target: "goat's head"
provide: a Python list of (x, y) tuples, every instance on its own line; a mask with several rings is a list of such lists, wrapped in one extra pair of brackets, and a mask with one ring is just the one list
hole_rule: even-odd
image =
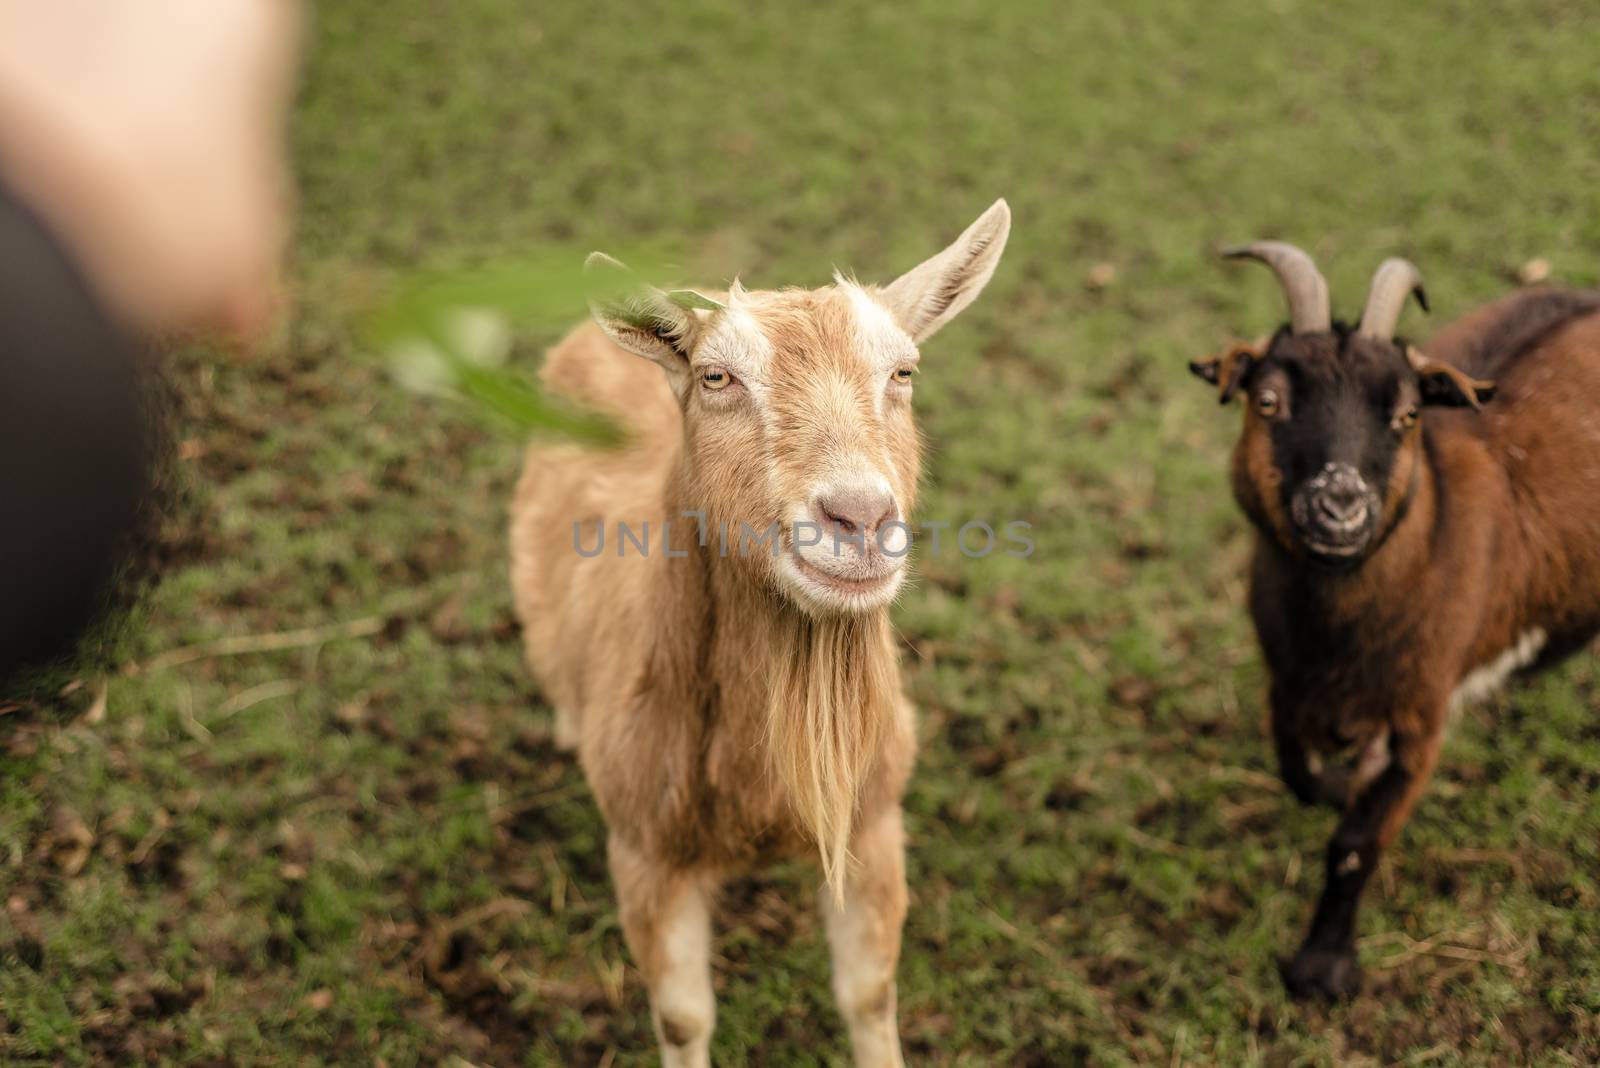
[(617, 344), (662, 366), (681, 406), (691, 485), (686, 487), (715, 539), (727, 530), (727, 557), (813, 615), (859, 614), (891, 602), (903, 580), (921, 457), (911, 402), (921, 343), (973, 301), (997, 267), (1009, 230), (1010, 212), (1003, 199), (992, 206), (945, 250), (881, 289), (835, 275), (835, 284), (812, 290), (746, 291), (736, 281), (725, 297), (655, 289), (632, 280), (620, 264), (597, 253), (589, 267), (616, 275), (608, 296), (593, 303), (596, 320)]
[(1247, 398), (1243, 429), (1233, 457), (1234, 493), (1249, 517), (1291, 555), (1325, 567), (1353, 568), (1372, 554), (1405, 513), (1422, 459), (1422, 409), (1431, 406), (1478, 408), (1493, 396), (1493, 384), (1473, 380), (1454, 366), (1432, 360), (1394, 335), (1400, 313), (1411, 294), (1427, 310), (1419, 272), (1409, 261), (1387, 259), (1375, 274), (1359, 327), (1331, 321), (1327, 286), (1307, 254), (1280, 242), (1258, 242), (1226, 253), (1263, 261), (1275, 270), (1288, 296), (1291, 321), (1263, 342), (1231, 345), (1223, 354), (1191, 363), (1192, 372), (1217, 388), (1224, 405), (1238, 394)]

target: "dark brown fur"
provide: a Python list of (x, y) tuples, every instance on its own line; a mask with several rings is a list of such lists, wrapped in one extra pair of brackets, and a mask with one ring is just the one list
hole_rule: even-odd
[[(1306, 558), (1291, 533), (1266, 425), (1253, 400), (1260, 383), (1246, 378), (1248, 412), (1232, 466), (1236, 496), (1258, 528), (1249, 606), (1270, 672), (1273, 730), (1285, 781), (1303, 801), (1333, 801), (1344, 813), (1328, 851), (1328, 881), (1307, 941), (1284, 971), (1294, 993), (1348, 995), (1360, 984), (1354, 949), (1356, 903), (1381, 851), (1397, 837), (1433, 771), (1452, 704), (1466, 681), (1490, 664), (1519, 669), (1546, 666), (1587, 645), (1600, 624), (1600, 295), (1542, 290), (1520, 293), (1483, 307), (1445, 329), (1427, 347), (1427, 355), (1475, 378), (1496, 380), (1498, 392), (1481, 408), (1424, 409), (1420, 424), (1401, 435), (1386, 483), (1374, 550), (1351, 569), (1325, 569)], [(1309, 345), (1334, 344), (1334, 333), (1291, 339)], [(1318, 760), (1348, 755), (1351, 766), (1324, 770)], [(1381, 342), (1351, 337), (1351, 351)]]

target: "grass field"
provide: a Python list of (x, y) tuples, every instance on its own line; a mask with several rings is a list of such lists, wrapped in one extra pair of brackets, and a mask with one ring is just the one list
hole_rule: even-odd
[[(1241, 606), (1248, 539), (1222, 474), (1236, 420), (1184, 372), (1187, 358), (1277, 324), (1281, 297), (1264, 271), (1216, 263), (1221, 242), (1281, 235), (1317, 254), (1347, 315), (1381, 256), (1406, 253), (1424, 268), (1440, 322), (1507, 288), (1519, 264), (1542, 256), (1562, 283), (1600, 283), (1600, 12), (1583, 1), (1013, 3), (743, 5), (724, 2), (532, 4), (514, 0), (340, 0), (318, 5), (293, 139), (302, 194), (296, 317), (256, 359), (174, 356), (185, 508), (170, 530), (177, 559), (110, 667), (86, 671), (75, 693), (0, 716), (0, 1060), (7, 1064), (645, 1065), (656, 1061), (643, 990), (624, 949), (604, 869), (602, 823), (522, 665), (504, 576), (504, 512), (520, 444), (464, 412), (401, 392), (362, 348), (359, 328), (390, 282), (414, 267), (453, 267), (546, 248), (668, 246), (697, 283), (823, 284), (835, 264), (884, 281), (944, 244), (999, 194), (1016, 213), (1007, 260), (980, 303), (925, 348), (916, 404), (931, 444), (923, 515), (1031, 520), (1035, 557), (928, 560), (896, 611), (922, 751), (907, 803), (913, 902), (900, 974), (901, 1027), (910, 1062), (933, 1065), (1590, 1064), (1600, 1060), (1600, 673), (1593, 655), (1458, 722), (1432, 789), (1367, 897), (1367, 996), (1332, 1010), (1288, 1003), (1274, 969), (1310, 914), (1331, 814), (1300, 810), (1276, 783), (1263, 723), (1263, 673)], [(720, 1064), (842, 1064), (846, 1043), (830, 998), (810, 867), (798, 863), (730, 888), (716, 945)], [(551, 336), (528, 336), (517, 357), (531, 366)]]

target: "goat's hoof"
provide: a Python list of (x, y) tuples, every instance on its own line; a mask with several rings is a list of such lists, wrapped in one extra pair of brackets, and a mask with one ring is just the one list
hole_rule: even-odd
[(1342, 1000), (1353, 997), (1362, 986), (1362, 973), (1354, 953), (1350, 951), (1308, 949), (1303, 947), (1292, 959), (1280, 962), (1280, 974), (1290, 994), (1297, 999)]

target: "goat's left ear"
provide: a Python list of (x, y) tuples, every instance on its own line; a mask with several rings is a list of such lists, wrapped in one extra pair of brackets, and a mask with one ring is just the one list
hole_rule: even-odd
[(1011, 220), (1010, 210), (1005, 200), (1000, 198), (987, 210), (948, 248), (909, 271), (881, 291), (881, 296), (901, 327), (918, 343), (930, 337), (974, 300), (984, 288), (996, 269), (1008, 237)]
[(687, 371), (688, 359), (702, 327), (697, 311), (719, 310), (723, 305), (691, 289), (665, 292), (642, 282), (628, 267), (604, 253), (594, 252), (585, 262), (592, 314), (605, 333), (622, 348), (660, 364), (676, 381)]
[(1193, 361), (1188, 365), (1191, 373), (1218, 389), (1219, 403), (1226, 405), (1238, 391), (1254, 364), (1264, 357), (1265, 345), (1234, 342), (1222, 354)]
[(1407, 360), (1419, 377), (1419, 387), (1423, 405), (1442, 407), (1468, 407), (1481, 411), (1482, 405), (1493, 399), (1497, 388), (1494, 382), (1474, 379), (1453, 365), (1430, 359), (1415, 347), (1407, 347)]

